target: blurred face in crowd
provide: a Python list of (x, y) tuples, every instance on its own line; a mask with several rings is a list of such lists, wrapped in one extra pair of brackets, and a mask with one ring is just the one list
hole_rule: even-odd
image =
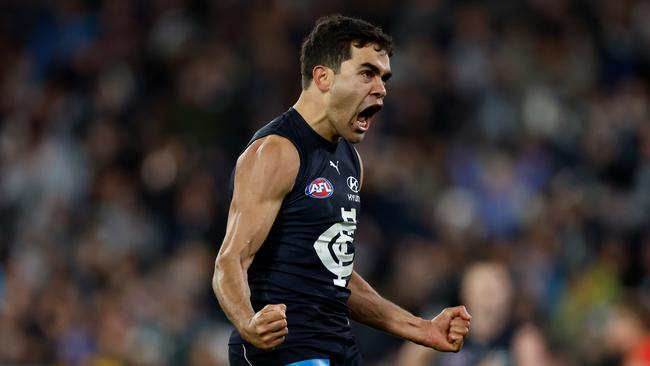
[(646, 336), (647, 330), (640, 314), (636, 312), (633, 308), (624, 305), (620, 305), (613, 308), (608, 315), (605, 327), (605, 331), (603, 332), (605, 344), (610, 350), (616, 353), (624, 354), (630, 352), (638, 343), (643, 341)]
[(333, 72), (331, 85), (327, 93), (327, 116), (337, 135), (344, 138), (350, 142), (355, 143), (362, 141), (373, 122), (377, 113), (383, 106), (383, 101), (386, 94), (385, 84), (391, 75), (389, 57), (385, 51), (380, 49), (374, 44), (369, 44), (363, 47), (351, 46), (351, 58), (342, 62), (338, 73)]
[(512, 312), (512, 306), (513, 288), (509, 274), (505, 266), (497, 263), (481, 263), (470, 267), (463, 278), (461, 293), (469, 311), (473, 315), (472, 322), (472, 338), (481, 341), (488, 341), (499, 335), (502, 330), (507, 326)]

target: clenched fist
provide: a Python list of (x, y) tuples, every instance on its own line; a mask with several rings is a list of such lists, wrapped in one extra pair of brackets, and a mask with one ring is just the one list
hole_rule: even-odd
[(464, 306), (458, 306), (450, 308), (446, 308), (437, 316), (428, 322), (428, 327), (423, 345), (433, 348), (439, 351), (448, 352), (458, 352), (463, 346), (465, 336), (469, 333), (471, 315), (469, 314)]
[(278, 346), (284, 341), (288, 332), (286, 314), (286, 305), (282, 304), (269, 304), (254, 315), (249, 322), (241, 332), (242, 337), (254, 346), (260, 349), (267, 350)]

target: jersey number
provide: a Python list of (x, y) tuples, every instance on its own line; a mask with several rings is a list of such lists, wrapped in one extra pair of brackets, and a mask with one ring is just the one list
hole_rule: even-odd
[(314, 243), (314, 247), (318, 256), (326, 268), (337, 277), (333, 281), (336, 286), (345, 287), (352, 273), (353, 269), (354, 252), (352, 244), (354, 239), (353, 236), (357, 224), (356, 215), (356, 209), (352, 208), (349, 212), (341, 207), (341, 213), (343, 221), (333, 225), (324, 232)]

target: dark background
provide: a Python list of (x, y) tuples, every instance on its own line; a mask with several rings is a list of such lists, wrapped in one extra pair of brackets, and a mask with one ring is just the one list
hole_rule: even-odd
[[(319, 16), (336, 12), (373, 21), (394, 37), (396, 45), (386, 105), (360, 149), (366, 173), (355, 266), (383, 295), (419, 315), (430, 316), (459, 301), (459, 279), (472, 262), (491, 259), (509, 269), (514, 293), (498, 339), (475, 344), (487, 356), (496, 347), (504, 357), (485, 357), (480, 365), (535, 365), (535, 361), (517, 361), (514, 338), (523, 323), (539, 335), (531, 344), (546, 351), (541, 365), (617, 365), (631, 349), (610, 339), (618, 320), (613, 310), (620, 301), (631, 299), (640, 320), (650, 304), (650, 2), (644, 0), (410, 1), (243, 1), (137, 0), (83, 1), (5, 0), (0, 3), (0, 360), (8, 364), (111, 365), (223, 365), (229, 326), (210, 288), (214, 260), (223, 236), (227, 209), (227, 181), (238, 154), (254, 131), (293, 104), (300, 93), (299, 45)], [(397, 364), (403, 342), (359, 326), (356, 330), (368, 365)], [(463, 362), (461, 354), (429, 362), (436, 365), (479, 364), (479, 359)]]

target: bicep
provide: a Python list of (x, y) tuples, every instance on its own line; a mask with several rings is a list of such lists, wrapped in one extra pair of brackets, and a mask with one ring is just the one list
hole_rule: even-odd
[(349, 304), (351, 308), (367, 302), (379, 296), (377, 292), (372, 288), (373, 287), (354, 270), (348, 283), (348, 288), (351, 293)]
[(225, 238), (220, 251), (220, 256), (232, 256), (239, 257), (248, 266), (264, 241), (275, 219), (285, 196), (292, 190), (299, 167), (299, 158), (295, 147), (287, 140), (281, 137), (272, 135), (261, 139), (253, 143), (242, 155), (238, 160), (235, 174), (233, 195), (229, 212)]
[(348, 288), (349, 288), (351, 292), (355, 292), (355, 290), (357, 290), (361, 287), (363, 282), (365, 282), (362, 278), (356, 271), (357, 270), (353, 270), (352, 274), (348, 283)]

